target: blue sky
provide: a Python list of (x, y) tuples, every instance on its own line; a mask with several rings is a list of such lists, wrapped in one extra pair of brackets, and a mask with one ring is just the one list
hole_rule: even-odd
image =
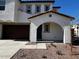
[(59, 11), (62, 13), (72, 16), (76, 18), (76, 20), (74, 20), (74, 23), (79, 23), (79, 0), (55, 0), (55, 6), (61, 6), (61, 9)]

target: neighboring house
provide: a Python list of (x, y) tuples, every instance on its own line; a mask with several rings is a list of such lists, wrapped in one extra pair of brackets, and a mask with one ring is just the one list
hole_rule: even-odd
[(69, 22), (75, 18), (61, 13), (57, 11), (59, 10), (58, 9), (61, 7), (54, 6), (55, 1), (51, 0), (0, 0), (0, 38), (5, 39), (24, 39), (31, 42), (44, 41), (53, 41), (58, 42), (58, 41), (60, 42), (69, 43), (71, 39), (70, 28), (70, 27), (66, 25), (68, 25), (71, 23)]
[(74, 24), (72, 27), (73, 30), (74, 28), (74, 35), (79, 38), (79, 24)]

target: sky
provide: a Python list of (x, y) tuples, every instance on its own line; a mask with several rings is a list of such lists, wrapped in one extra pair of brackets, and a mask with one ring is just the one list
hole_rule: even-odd
[(74, 19), (73, 24), (76, 24), (74, 23), (79, 24), (79, 0), (55, 0), (55, 2), (54, 6), (60, 6), (61, 7), (59, 11), (62, 13), (63, 13), (70, 16), (75, 17), (75, 21)]

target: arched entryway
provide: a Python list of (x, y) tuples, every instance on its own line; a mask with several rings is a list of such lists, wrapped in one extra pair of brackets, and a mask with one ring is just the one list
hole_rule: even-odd
[[(43, 39), (41, 39), (42, 42), (44, 40), (44, 41), (59, 41), (60, 40), (60, 41), (63, 41), (64, 43), (70, 43), (71, 42), (71, 31), (70, 31), (70, 26), (68, 26), (70, 24), (70, 21), (69, 18), (65, 18), (65, 17), (56, 14), (48, 13), (40, 16), (40, 15), (38, 15), (34, 17), (29, 18), (29, 21), (30, 21), (30, 40), (31, 42), (37, 42), (37, 41), (40, 41), (38, 40), (38, 36)], [(43, 34), (39, 36), (39, 33), (41, 32)], [(51, 24), (51, 27), (49, 25), (47, 25), (47, 23)], [(50, 29), (50, 28), (54, 30), (50, 31), (48, 29)], [(42, 30), (40, 29), (40, 27), (42, 25)], [(50, 14), (52, 15), (52, 17), (49, 17)], [(47, 29), (45, 30), (44, 27)], [(45, 27), (44, 24), (46, 24)], [(49, 28), (47, 26), (49, 26)], [(40, 32), (39, 30), (41, 30)], [(39, 31), (39, 33), (38, 32)], [(47, 28), (48, 28), (48, 29)], [(39, 30), (38, 29), (39, 29)], [(47, 33), (48, 32), (48, 33)], [(41, 37), (42, 36), (42, 37)]]
[(59, 24), (52, 22), (48, 22), (41, 24), (37, 29), (37, 41), (48, 41), (59, 42), (63, 42), (63, 29)]

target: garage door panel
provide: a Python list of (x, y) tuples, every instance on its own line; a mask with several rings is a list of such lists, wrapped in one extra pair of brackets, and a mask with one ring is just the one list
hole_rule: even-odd
[(3, 38), (6, 39), (29, 39), (29, 25), (3, 25)]

